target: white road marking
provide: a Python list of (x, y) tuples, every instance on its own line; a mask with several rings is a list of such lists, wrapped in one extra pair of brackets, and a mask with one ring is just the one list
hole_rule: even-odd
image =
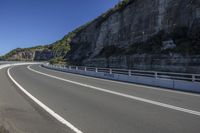
[(23, 63), (13, 63), (9, 64), (11, 63), (7, 64), (4, 64), (0, 65), (0, 70), (4, 68), (10, 67), (13, 66), (28, 65), (29, 65), (33, 64), (31, 65), (36, 64), (40, 64), (42, 63), (32, 62), (23, 62), (25, 63), (21, 62)]
[(15, 79), (11, 76), (10, 71), (11, 68), (10, 67), (7, 71), (7, 73), (9, 77), (17, 87), (31, 99), (42, 108), (52, 116), (60, 122), (71, 129), (76, 133), (84, 133), (81, 131), (66, 120), (51, 109), (48, 107), (43, 103), (36, 98), (23, 88)]
[(91, 85), (80, 83), (78, 82), (65, 79), (51, 75), (37, 71), (33, 69), (28, 66), (27, 68), (31, 71), (32, 71), (36, 73), (50, 77), (56, 79), (66, 82), (78, 85), (89, 88), (104, 92), (116, 95), (123, 97), (124, 97), (135, 100), (151, 104), (167, 108), (172, 109), (174, 110), (183, 112), (195, 115), (200, 116), (200, 112), (184, 108), (172, 105), (159, 102), (143, 98), (130, 95), (117, 92), (109, 90), (103, 88), (97, 87)]
[[(69, 74), (81, 77), (95, 79), (108, 82), (121, 84), (128, 85), (132, 86), (145, 88), (155, 90), (161, 91), (174, 93), (188, 95), (193, 96), (200, 97), (200, 96), (199, 94), (189, 93), (191, 92), (186, 92), (175, 90), (166, 89), (157, 87), (152, 87), (150, 86), (137, 84), (125, 82), (119, 81), (117, 81), (105, 79), (95, 77), (87, 76), (82, 75), (78, 74), (64, 72), (57, 70), (50, 69), (50, 70), (55, 71), (61, 73)], [(44, 68), (40, 66), (42, 65), (38, 66), (42, 68)]]

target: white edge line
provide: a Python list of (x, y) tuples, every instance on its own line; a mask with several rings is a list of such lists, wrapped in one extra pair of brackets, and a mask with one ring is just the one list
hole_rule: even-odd
[[(47, 70), (50, 70), (62, 73), (65, 73), (78, 76), (83, 77), (89, 78), (96, 79), (104, 81), (111, 82), (115, 83), (128, 85), (137, 87), (141, 87), (149, 89), (161, 91), (174, 93), (186, 95), (200, 97), (200, 96), (199, 94), (195, 94), (187, 92), (180, 91), (176, 90), (172, 90), (158, 87), (153, 87), (145, 85), (140, 85), (138, 84), (125, 82), (121, 81), (117, 81), (105, 79), (100, 78), (96, 77), (88, 76), (77, 74), (70, 72), (65, 72), (53, 69), (47, 68)], [(39, 66), (40, 68), (41, 66), (41, 65)], [(46, 67), (41, 67), (43, 68), (44, 68)]]
[(116, 95), (123, 97), (124, 97), (135, 100), (151, 104), (167, 108), (174, 110), (183, 112), (195, 115), (200, 116), (200, 112), (188, 109), (187, 109), (180, 107), (172, 105), (159, 102), (147, 99), (126, 94), (125, 94), (118, 92), (113, 91), (101, 88), (86, 84), (75, 82), (77, 81), (73, 81), (65, 79), (51, 75), (37, 71), (33, 69), (28, 66), (27, 68), (32, 71), (36, 73), (50, 77), (56, 79), (70, 83), (78, 85), (89, 88), (104, 92), (105, 92)]
[(28, 65), (38, 64), (42, 64), (43, 63), (31, 62), (25, 62), (27, 63), (23, 62), (25, 63), (18, 63), (6, 64), (0, 65), (0, 70), (4, 68), (10, 67), (13, 66)]
[(31, 99), (42, 108), (52, 116), (60, 122), (71, 129), (72, 130), (77, 133), (84, 133), (78, 129), (62, 117), (56, 113), (51, 109), (48, 107), (43, 103), (36, 98), (27, 91), (11, 76), (10, 71), (11, 68), (10, 67), (7, 71), (7, 73), (9, 77), (16, 86)]

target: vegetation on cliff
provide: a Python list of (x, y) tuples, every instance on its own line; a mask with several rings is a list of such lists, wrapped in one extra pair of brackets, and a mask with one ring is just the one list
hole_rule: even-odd
[(117, 5), (114, 6), (116, 7), (112, 8), (106, 12), (104, 13), (96, 19), (93, 21), (98, 21), (98, 25), (99, 25), (113, 14), (119, 11), (121, 11), (125, 8), (130, 4), (136, 0), (124, 0), (120, 1)]

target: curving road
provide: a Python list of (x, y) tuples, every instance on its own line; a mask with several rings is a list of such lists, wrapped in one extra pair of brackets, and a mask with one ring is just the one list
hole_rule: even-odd
[[(164, 90), (160, 88), (149, 87), (101, 79), (66, 73), (59, 72), (40, 67), (40, 65), (33, 65), (29, 67), (25, 65), (23, 66), (17, 66), (10, 69), (4, 69), (0, 70), (0, 123), (8, 127), (14, 131), (12, 132), (19, 132), (42, 133), (46, 132), (51, 133), (73, 132), (92, 133), (199, 133), (200, 129), (200, 95), (176, 91)], [(24, 89), (36, 99), (34, 102), (27, 94), (23, 93), (20, 87)], [(37, 103), (37, 100), (43, 104), (43, 106)]]

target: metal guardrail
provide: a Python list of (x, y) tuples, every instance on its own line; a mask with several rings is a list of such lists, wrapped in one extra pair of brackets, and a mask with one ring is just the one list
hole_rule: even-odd
[(74, 66), (56, 65), (49, 65), (47, 66), (53, 67), (65, 69), (71, 70), (88, 71), (97, 72), (101, 72), (111, 74), (119, 74), (131, 76), (140, 76), (149, 77), (153, 77), (157, 79), (159, 78), (162, 79), (166, 79), (181, 80), (193, 82), (200, 82), (200, 74), (196, 74), (178, 73), (166, 72), (150, 71), (132, 70), (123, 69), (119, 69), (103, 68), (88, 67), (80, 66)]

